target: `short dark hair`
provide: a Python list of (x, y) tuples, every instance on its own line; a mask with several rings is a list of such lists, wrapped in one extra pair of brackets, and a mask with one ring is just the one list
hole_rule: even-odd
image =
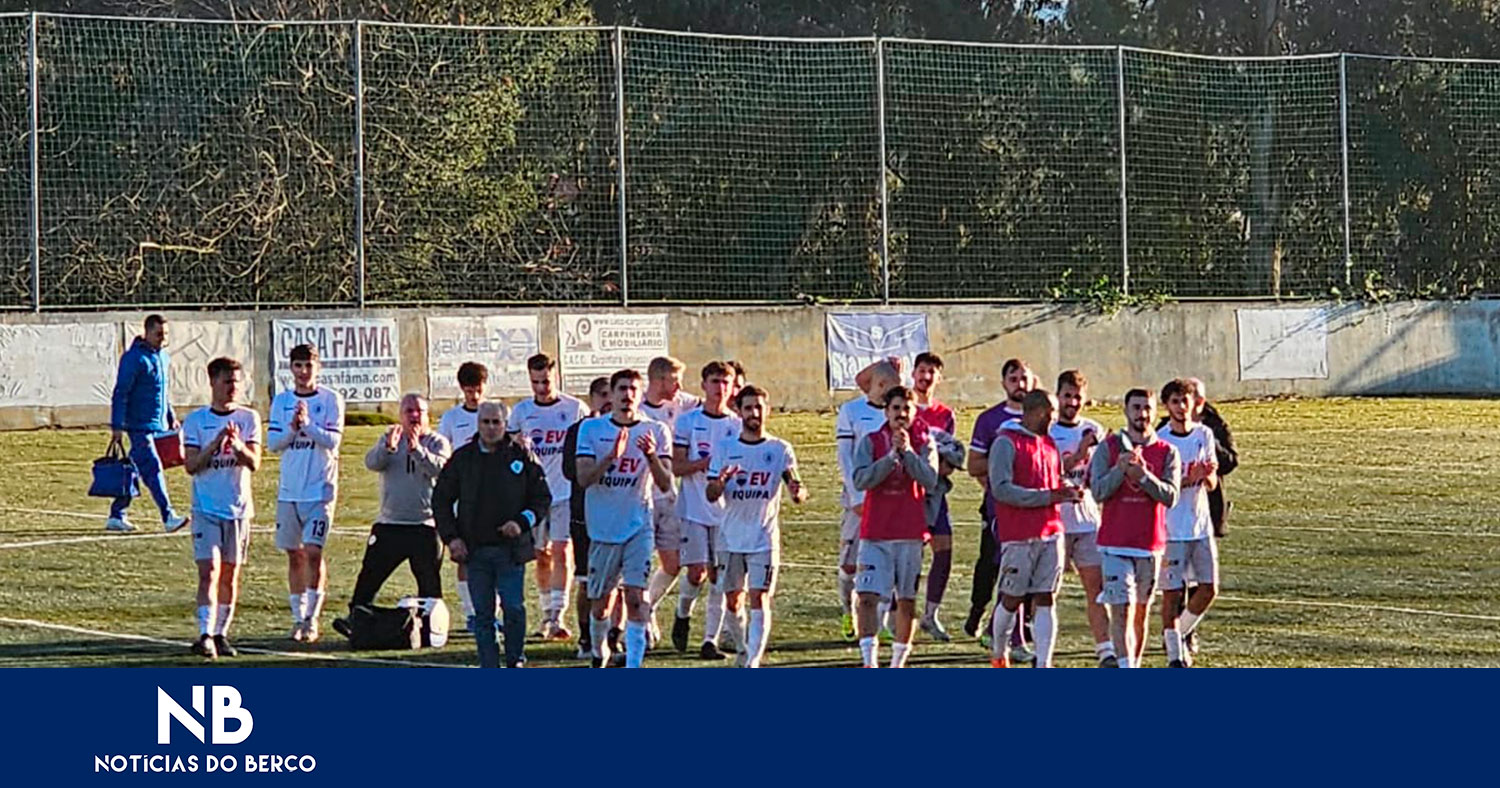
[(457, 371), (456, 377), (460, 387), (480, 386), (486, 384), (488, 379), (488, 369), (483, 363), (468, 361), (461, 364)]
[(144, 321), (144, 330), (149, 331), (156, 327), (164, 324), (168, 322), (166, 318), (160, 314), (153, 313), (147, 316)]
[(1018, 369), (1024, 369), (1029, 370), (1030, 366), (1025, 360), (1018, 358), (1011, 358), (1004, 362), (1002, 369), (1002, 376), (1006, 376)]
[(727, 360), (725, 363), (731, 368), (733, 369), (736, 376), (742, 378), (746, 376), (744, 365), (740, 362), (736, 360)]
[(1160, 393), (1160, 402), (1165, 403), (1174, 395), (1183, 395), (1191, 404), (1195, 399), (1197, 386), (1185, 379), (1175, 378), (1164, 385)]
[(928, 351), (924, 351), (916, 356), (914, 360), (913, 367), (919, 366), (923, 364), (928, 364), (939, 370), (943, 369), (944, 363), (942, 359), (938, 354)]
[(609, 388), (612, 392), (618, 386), (621, 381), (631, 380), (638, 381), (644, 380), (641, 373), (633, 369), (622, 369), (612, 374), (609, 379)]
[(1057, 380), (1057, 388), (1059, 392), (1064, 386), (1070, 385), (1082, 392), (1088, 387), (1088, 379), (1078, 369), (1071, 369), (1065, 371), (1060, 374)]
[(529, 357), (527, 361), (527, 368), (532, 371), (550, 371), (554, 369), (556, 365), (556, 359), (545, 353), (538, 353)]
[(896, 399), (900, 399), (910, 401), (913, 397), (911, 390), (903, 385), (898, 385), (890, 388), (886, 393), (883, 402), (884, 406), (888, 406)]
[(1149, 402), (1153, 401), (1153, 396), (1151, 392), (1144, 388), (1132, 388), (1125, 393), (1124, 400), (1124, 404), (1128, 406), (1129, 402), (1133, 399), (1137, 398), (1141, 398), (1145, 399)]
[(710, 377), (723, 376), (732, 378), (734, 374), (732, 368), (724, 362), (717, 360), (713, 360), (704, 365), (701, 370), (701, 381), (707, 381)]
[(234, 359), (226, 357), (219, 357), (210, 361), (207, 366), (207, 372), (211, 382), (217, 380), (222, 373), (232, 373), (243, 369), (242, 364), (238, 361)]
[(1029, 391), (1023, 399), (1022, 404), (1023, 412), (1032, 412), (1033, 410), (1050, 404), (1052, 397), (1051, 393), (1044, 389), (1040, 388), (1036, 388)]
[(768, 392), (764, 389), (754, 384), (747, 384), (737, 392), (735, 400), (736, 407), (743, 407), (745, 400), (759, 397), (769, 400)]
[(604, 376), (600, 376), (592, 380), (589, 387), (589, 392), (590, 396), (603, 395), (607, 395), (611, 389), (610, 384), (610, 378)]
[(289, 351), (289, 361), (294, 362), (319, 361), (319, 353), (316, 347), (308, 342), (294, 347)]

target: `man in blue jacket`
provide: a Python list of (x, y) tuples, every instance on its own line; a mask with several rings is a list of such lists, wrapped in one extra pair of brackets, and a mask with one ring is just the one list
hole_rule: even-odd
[[(167, 320), (155, 313), (145, 319), (143, 335), (136, 337), (120, 361), (112, 397), (111, 422), (114, 441), (121, 441), (128, 434), (130, 441), (129, 455), (142, 481), (160, 510), (166, 533), (177, 531), (189, 522), (189, 518), (174, 513), (168, 496), (162, 464), (153, 439), (177, 429), (176, 417), (168, 400)], [(114, 499), (106, 526), (108, 531), (129, 532), (136, 530), (125, 516), (132, 497), (127, 496)]]

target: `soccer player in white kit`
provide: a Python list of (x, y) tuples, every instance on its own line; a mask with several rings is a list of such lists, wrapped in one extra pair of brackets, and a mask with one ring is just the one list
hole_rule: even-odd
[(334, 390), (318, 384), (319, 355), (315, 345), (303, 344), (290, 349), (289, 358), (294, 387), (276, 395), (271, 404), (267, 448), (281, 456), (276, 516), (275, 547), (286, 552), (288, 560), (288, 600), (294, 625), (289, 636), (296, 641), (315, 642), (320, 638), (319, 617), (325, 596), (327, 566), (322, 553), (332, 523), (338, 488), (340, 448), (344, 423), (344, 399)]
[(1102, 558), (1096, 541), (1100, 515), (1098, 506), (1089, 490), (1089, 464), (1094, 450), (1107, 433), (1100, 423), (1081, 415), (1087, 401), (1088, 381), (1078, 369), (1061, 372), (1057, 381), (1058, 419), (1049, 432), (1061, 456), (1064, 476), (1069, 485), (1082, 491), (1082, 500), (1060, 504), (1064, 531), (1065, 565), (1071, 565), (1079, 576), (1084, 593), (1087, 618), (1095, 644), (1096, 658), (1102, 663), (1116, 657), (1109, 631), (1108, 612), (1098, 600), (1103, 588)]
[[(721, 548), (716, 555), (718, 569), (716, 581), (724, 593), (728, 610), (727, 623), (741, 647), (739, 665), (750, 668), (760, 668), (771, 630), (772, 606), (780, 555), (779, 516), (783, 482), (794, 503), (804, 503), (809, 496), (798, 475), (794, 451), (789, 443), (766, 433), (764, 427), (770, 411), (768, 393), (754, 385), (742, 387), (734, 400), (742, 426), (738, 436), (721, 441), (712, 452), (705, 485), (705, 501), (722, 504), (724, 511), (718, 534)], [(750, 603), (748, 637), (741, 637), (741, 598), (748, 583)]]
[(643, 388), (640, 373), (623, 369), (610, 377), (614, 405), (610, 414), (585, 420), (578, 432), (576, 457), (577, 481), (585, 491), (586, 526), (590, 540), (588, 593), (592, 602), (590, 630), (597, 665), (609, 665), (607, 602), (617, 582), (623, 582), (627, 614), (626, 635), (626, 667), (640, 667), (647, 647), (647, 623), (649, 609), (644, 596), (651, 572), (651, 555), (653, 548), (652, 489), (665, 490), (671, 486), (670, 455), (670, 432), (662, 422), (640, 417), (639, 408)]
[(842, 481), (841, 505), (843, 510), (840, 531), (838, 590), (841, 613), (840, 631), (845, 640), (855, 639), (854, 600), (857, 548), (865, 493), (855, 487), (853, 479), (855, 447), (864, 436), (880, 429), (886, 424), (884, 400), (886, 392), (901, 383), (899, 370), (892, 362), (882, 361), (867, 367), (869, 386), (861, 395), (841, 406), (837, 414), (835, 428), (837, 459)]
[[(679, 556), (687, 571), (686, 579), (679, 589), (679, 599), (671, 635), (674, 647), (679, 651), (686, 651), (693, 606), (705, 581), (718, 582), (715, 553), (724, 511), (722, 502), (709, 500), (706, 495), (708, 469), (717, 446), (738, 436), (741, 428), (740, 416), (729, 409), (729, 399), (734, 377), (733, 369), (722, 361), (711, 361), (701, 369), (701, 378), (704, 395), (702, 406), (680, 415), (673, 426), (673, 472), (680, 480), (677, 513), (682, 536)], [(709, 605), (699, 655), (702, 660), (717, 660), (725, 658), (718, 648), (718, 638), (723, 619), (723, 605)], [(735, 646), (740, 647), (744, 640), (736, 639)]]
[[(1167, 512), (1167, 538), (1162, 575), (1163, 640), (1169, 668), (1191, 667), (1191, 655), (1183, 645), (1187, 635), (1193, 631), (1217, 595), (1218, 565), (1217, 543), (1214, 537), (1207, 493), (1217, 485), (1218, 463), (1214, 436), (1208, 427), (1194, 420), (1197, 395), (1197, 386), (1188, 380), (1176, 379), (1163, 386), (1161, 397), (1169, 416), (1167, 429), (1157, 431), (1158, 437), (1177, 448), (1182, 468), (1181, 491), (1175, 504)], [(1181, 602), (1190, 581), (1195, 584), (1183, 613)]]
[[(487, 367), (481, 363), (470, 361), (461, 364), (455, 375), (463, 398), (460, 404), (445, 411), (439, 422), (437, 432), (449, 442), (451, 448), (455, 450), (470, 441), (478, 433), (478, 410), (480, 403), (484, 401), (488, 375)], [(475, 612), (467, 581), (467, 563), (456, 563), (457, 588), (466, 630), (472, 632)], [(497, 603), (496, 610), (501, 610)]]
[(208, 659), (238, 654), (227, 638), (237, 599), (240, 567), (247, 554), (254, 509), (250, 476), (261, 464), (259, 413), (234, 402), (245, 381), (240, 362), (222, 357), (209, 362), (207, 369), (212, 391), (211, 404), (192, 413), (183, 422), (184, 468), (192, 478), (192, 522), (193, 552), (198, 571), (197, 612), (199, 635), (191, 651)]
[(563, 473), (563, 450), (568, 428), (589, 415), (589, 408), (577, 398), (560, 392), (556, 374), (556, 360), (547, 354), (539, 353), (530, 357), (527, 362), (533, 397), (517, 403), (511, 411), (508, 430), (527, 444), (541, 463), (552, 497), (552, 501), (545, 534), (548, 574), (543, 578), (543, 549), (538, 547), (538, 580), (542, 613), (541, 634), (545, 639), (567, 640), (572, 637), (562, 619), (567, 608), (569, 585), (572, 580), (572, 559), (569, 530), (572, 484)]
[[(656, 616), (657, 606), (676, 582), (680, 569), (680, 550), (682, 535), (677, 513), (677, 496), (675, 484), (662, 491), (653, 489), (653, 519), (654, 541), (660, 565), (651, 578), (647, 596), (650, 613), (648, 634), (652, 646), (660, 637)], [(640, 411), (645, 417), (661, 422), (670, 431), (678, 416), (698, 406), (698, 398), (681, 390), (681, 376), (684, 364), (673, 357), (663, 356), (652, 359), (647, 369), (647, 385)], [(722, 608), (722, 596), (711, 588), (708, 602), (709, 606)]]

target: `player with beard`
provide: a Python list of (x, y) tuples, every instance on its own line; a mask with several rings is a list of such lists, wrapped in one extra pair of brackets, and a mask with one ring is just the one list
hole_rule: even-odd
[(952, 488), (951, 473), (965, 466), (966, 453), (962, 443), (956, 439), (956, 419), (953, 410), (937, 399), (936, 394), (943, 377), (943, 359), (935, 353), (925, 351), (915, 357), (913, 391), (917, 404), (916, 423), (927, 429), (928, 436), (937, 448), (940, 476), (938, 489), (926, 498), (932, 553), (931, 567), (927, 580), (925, 610), (920, 622), (921, 630), (936, 641), (947, 642), (951, 639), (938, 616), (951, 572), (953, 543), (951, 519), (946, 495)]
[(1088, 469), (1093, 450), (1107, 433), (1097, 421), (1081, 416), (1087, 401), (1088, 380), (1077, 370), (1067, 370), (1058, 377), (1059, 419), (1049, 432), (1061, 455), (1064, 475), (1069, 485), (1082, 491), (1081, 500), (1061, 504), (1066, 564), (1071, 565), (1078, 574), (1084, 592), (1086, 612), (1095, 645), (1096, 657), (1101, 662), (1116, 658), (1108, 627), (1108, 613), (1098, 601), (1103, 586), (1102, 559), (1096, 544), (1100, 510), (1088, 490)]

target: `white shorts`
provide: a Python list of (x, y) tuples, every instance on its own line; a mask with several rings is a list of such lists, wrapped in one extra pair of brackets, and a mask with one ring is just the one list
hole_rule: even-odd
[(857, 593), (872, 593), (884, 596), (893, 594), (897, 600), (915, 600), (920, 581), (923, 558), (923, 542), (919, 539), (885, 540), (862, 540), (858, 542), (855, 588)]
[(548, 537), (551, 542), (566, 543), (571, 540), (570, 526), (571, 508), (569, 499), (559, 502), (553, 501), (547, 520)]
[(1036, 539), (1000, 543), (999, 556), (1000, 573), (999, 588), (1003, 595), (1014, 597), (1023, 597), (1029, 594), (1055, 594), (1060, 586), (1063, 562), (1063, 539), (1057, 538), (1050, 540)]
[(1066, 563), (1076, 568), (1091, 567), (1099, 567), (1102, 563), (1102, 556), (1097, 545), (1097, 530), (1081, 533), (1064, 534)]
[(332, 502), (300, 502), (278, 501), (276, 515), (274, 545), (278, 550), (289, 551), (301, 549), (306, 545), (324, 546), (331, 523), (333, 508)]
[(661, 503), (653, 507), (653, 522), (654, 544), (663, 550), (679, 550), (681, 546), (682, 535), (681, 530), (681, 523), (675, 511), (675, 504), (669, 503)]
[(1122, 556), (1104, 552), (1101, 557), (1104, 580), (1103, 590), (1097, 601), (1105, 605), (1149, 604), (1154, 592), (1160, 563), (1160, 556), (1140, 557)]
[(681, 565), (715, 565), (715, 556), (719, 527), (688, 520), (680, 520), (681, 536), (679, 558)]
[(840, 535), (839, 566), (855, 565), (857, 561), (859, 535), (861, 516), (850, 509), (845, 509), (841, 520)]
[(250, 537), (250, 521), (242, 519), (238, 520), (224, 519), (194, 511), (191, 520), (194, 561), (216, 560), (225, 564), (239, 564), (247, 557)]
[(1166, 546), (1162, 572), (1162, 589), (1172, 591), (1183, 590), (1189, 583), (1217, 585), (1218, 565), (1218, 554), (1216, 540), (1211, 537), (1201, 539), (1188, 541), (1169, 541)]
[(628, 588), (646, 589), (651, 573), (653, 542), (651, 532), (643, 528), (623, 543), (610, 543), (591, 541), (589, 549), (588, 595), (590, 599), (601, 599), (619, 583)]
[(717, 583), (719, 592), (740, 591), (746, 587), (747, 583), (750, 590), (774, 593), (777, 572), (779, 561), (772, 551), (765, 551), (753, 553), (736, 553), (721, 551), (718, 557), (717, 572), (718, 576)]

